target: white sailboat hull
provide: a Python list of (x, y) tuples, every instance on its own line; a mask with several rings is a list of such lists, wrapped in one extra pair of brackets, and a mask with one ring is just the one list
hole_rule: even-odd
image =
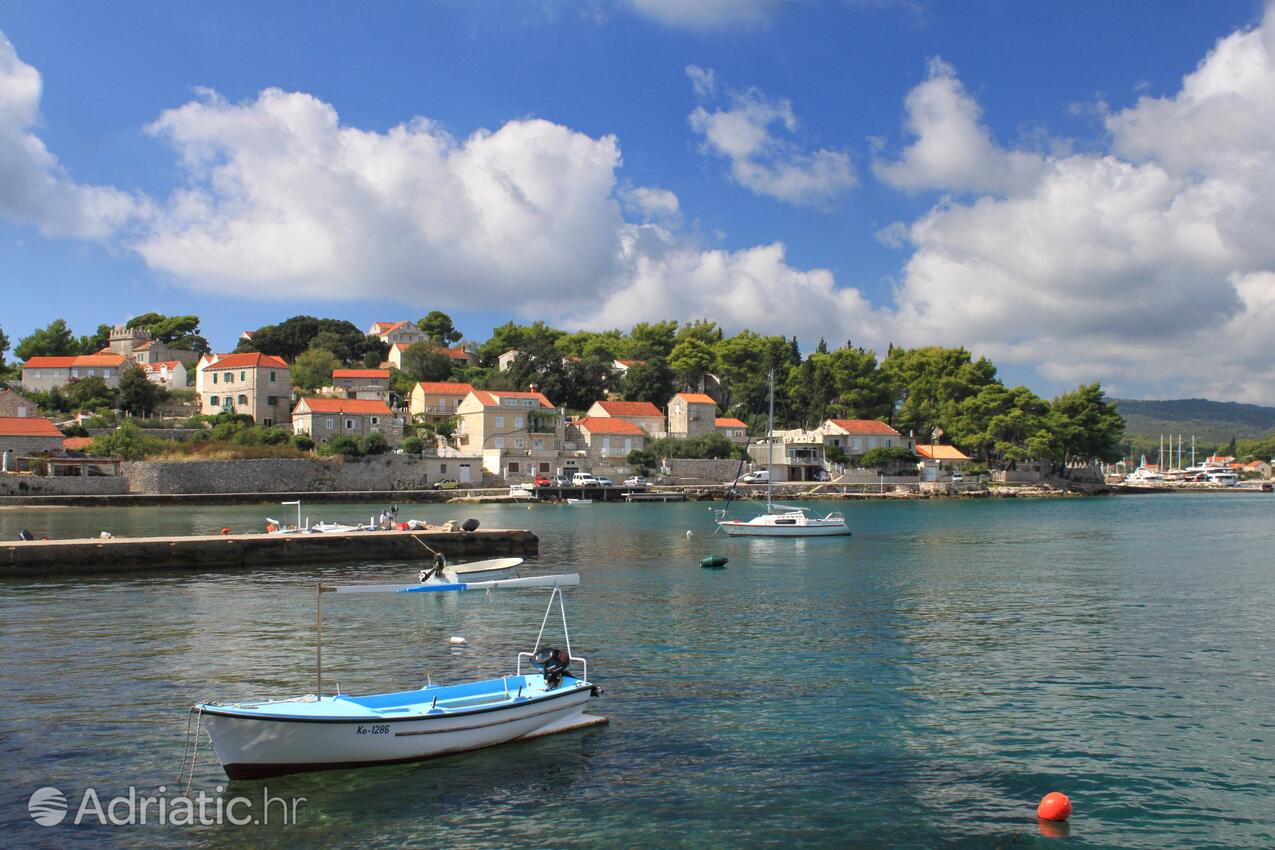
[(802, 537), (838, 536), (850, 535), (851, 531), (843, 520), (830, 520), (800, 517), (794, 522), (783, 522), (784, 517), (764, 515), (749, 521), (734, 521), (728, 520), (719, 522), (719, 527), (729, 536)]
[(492, 746), (572, 728), (591, 718), (581, 715), (591, 695), (591, 686), (584, 684), (542, 698), (509, 701), (492, 708), (465, 713), (397, 718), (391, 716), (353, 719), (253, 717), (220, 712), (214, 707), (206, 707), (201, 716), (220, 761), (230, 779), (250, 779), (321, 770), (353, 768), (414, 761)]

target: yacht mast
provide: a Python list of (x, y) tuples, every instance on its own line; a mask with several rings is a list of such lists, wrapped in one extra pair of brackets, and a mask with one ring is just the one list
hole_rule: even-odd
[(773, 420), (774, 412), (774, 380), (775, 374), (772, 368), (769, 373), (769, 398), (768, 431), (769, 444), (767, 484), (767, 512), (772, 511), (773, 501), (773, 472), (774, 438)]

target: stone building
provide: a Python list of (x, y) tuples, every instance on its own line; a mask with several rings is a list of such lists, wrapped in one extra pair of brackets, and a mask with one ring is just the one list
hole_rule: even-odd
[(39, 416), (40, 412), (36, 404), (15, 391), (8, 389), (0, 389), (0, 417), (14, 417), (21, 418)]
[(611, 418), (623, 419), (635, 425), (652, 438), (664, 437), (666, 431), (664, 414), (653, 404), (649, 402), (609, 401), (596, 401), (586, 413), (586, 417)]
[(104, 354), (69, 356), (39, 356), (28, 359), (22, 366), (22, 385), (30, 390), (48, 391), (88, 377), (101, 377), (108, 387), (117, 387), (124, 370), (132, 366), (130, 359), (120, 354), (110, 353)]
[(31, 416), (21, 417), (0, 416), (0, 455), (8, 451), (10, 459), (44, 453), (62, 453), (64, 436), (49, 418)]
[(668, 404), (668, 432), (671, 437), (684, 438), (714, 433), (717, 407), (716, 402), (708, 395), (701, 393), (683, 393), (675, 394)]
[(197, 387), (200, 397), (200, 412), (207, 416), (225, 412), (251, 415), (258, 425), (284, 425), (290, 421), (292, 390), (289, 365), (281, 357), (253, 352), (211, 356), (200, 360)]
[(292, 412), (293, 433), (309, 435), (318, 445), (338, 436), (358, 438), (377, 433), (383, 435), (390, 447), (397, 447), (403, 440), (403, 422), (393, 414), (387, 403), (383, 400), (318, 397), (305, 397), (300, 400)]
[(390, 389), (390, 373), (388, 369), (335, 369), (332, 374), (332, 386), (335, 394), (346, 398), (378, 400), (387, 400)]
[(409, 406), (410, 413), (414, 416), (447, 417), (455, 415), (461, 403), (474, 389), (469, 383), (459, 382), (417, 382), (410, 395)]

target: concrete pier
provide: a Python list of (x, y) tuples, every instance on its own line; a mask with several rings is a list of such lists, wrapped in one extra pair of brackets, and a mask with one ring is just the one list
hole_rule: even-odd
[(119, 573), (282, 567), (299, 564), (386, 559), (420, 560), (433, 558), (433, 551), (442, 552), (450, 561), (481, 556), (524, 556), (538, 553), (538, 537), (529, 530), (479, 529), (473, 532), (433, 530), (407, 531), (364, 531), (347, 533), (239, 534), (169, 537), (19, 541), (0, 543), (0, 579), (57, 576), (92, 576)]

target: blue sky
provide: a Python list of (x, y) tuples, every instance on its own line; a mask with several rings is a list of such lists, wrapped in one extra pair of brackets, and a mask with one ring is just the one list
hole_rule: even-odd
[(995, 358), (1006, 377), (1048, 393), (1094, 379), (1129, 397), (1197, 396), (1275, 403), (1275, 354), (1263, 330), (1275, 316), (1275, 260), (1258, 224), (1275, 220), (1275, 202), (1252, 189), (1275, 185), (1274, 39), (1261, 2), (891, 2), (887, 0), (628, 0), (624, 2), (303, 4), (16, 2), (0, 11), (0, 325), (13, 340), (61, 315), (80, 333), (143, 312), (198, 313), (215, 348), (231, 348), (239, 331), (302, 312), (347, 318), (361, 326), (445, 308), (475, 340), (508, 318), (590, 328), (705, 315), (727, 326), (869, 345), (963, 344)]

